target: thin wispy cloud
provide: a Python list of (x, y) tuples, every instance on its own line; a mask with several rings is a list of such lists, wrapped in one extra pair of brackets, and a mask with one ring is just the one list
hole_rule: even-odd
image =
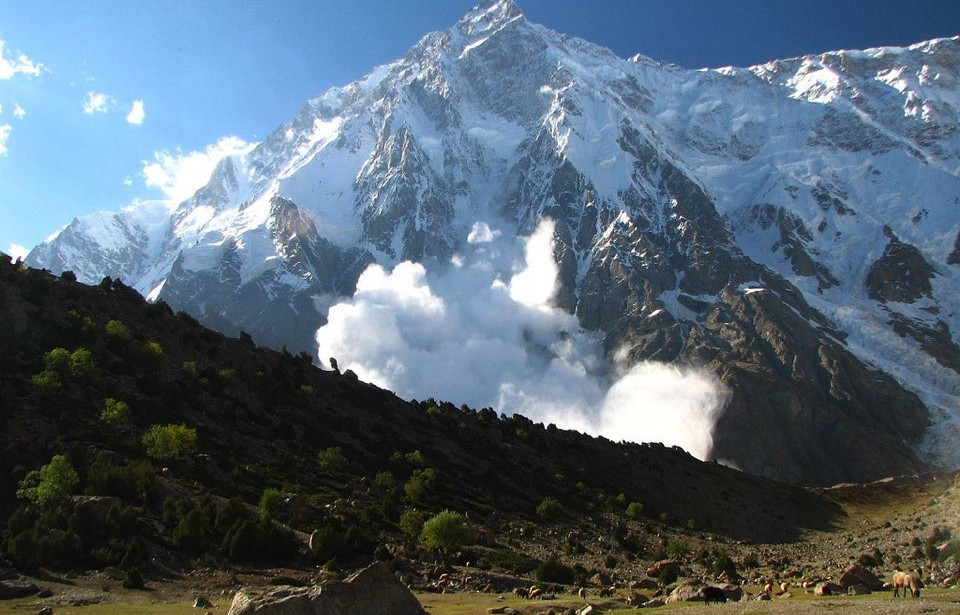
[(143, 100), (135, 100), (132, 104), (129, 112), (126, 117), (127, 122), (133, 125), (142, 125), (145, 118), (145, 112)]
[(39, 76), (43, 69), (43, 65), (34, 61), (22, 53), (15, 58), (7, 58), (5, 51), (5, 42), (0, 38), (0, 80), (8, 80), (18, 74), (34, 77)]
[(8, 150), (7, 146), (7, 142), (9, 138), (12, 131), (12, 126), (8, 124), (4, 125), (0, 125), (0, 155), (4, 156), (7, 155)]
[(224, 137), (215, 144), (208, 145), (203, 151), (193, 151), (185, 154), (179, 151), (172, 152), (165, 150), (154, 153), (154, 162), (143, 161), (143, 174), (146, 185), (158, 188), (172, 201), (179, 202), (188, 198), (208, 181), (217, 163), (226, 156), (248, 153), (255, 144), (249, 143), (237, 137)]
[(84, 113), (91, 115), (98, 113), (106, 113), (109, 96), (103, 93), (89, 92), (88, 91), (86, 99), (82, 105)]
[(19, 104), (15, 104), (13, 115), (19, 119), (23, 119), (25, 117), (26, 113), (25, 109), (21, 106)]

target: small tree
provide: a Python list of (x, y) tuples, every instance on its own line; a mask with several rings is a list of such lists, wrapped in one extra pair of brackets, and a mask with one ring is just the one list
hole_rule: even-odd
[(684, 558), (690, 554), (691, 549), (685, 541), (679, 538), (670, 538), (667, 545), (666, 550), (668, 556), (674, 558)]
[(558, 555), (552, 554), (544, 561), (540, 565), (535, 572), (535, 578), (539, 581), (545, 583), (552, 583), (573, 584), (575, 581), (575, 572), (570, 566), (563, 564)]
[(318, 462), (321, 469), (328, 472), (336, 472), (343, 469), (346, 466), (347, 460), (342, 451), (342, 447), (336, 446), (323, 449), (318, 455)]
[(426, 468), (422, 470), (417, 470), (413, 472), (410, 478), (404, 485), (404, 493), (409, 500), (416, 502), (421, 501), (426, 498), (434, 484), (436, 479), (436, 472), (431, 468)]
[(124, 401), (111, 398), (106, 398), (104, 407), (100, 415), (100, 421), (105, 423), (118, 424), (126, 424), (129, 420), (129, 405)]
[(73, 376), (80, 378), (91, 378), (95, 376), (97, 371), (97, 367), (91, 352), (84, 348), (79, 348), (71, 353), (69, 361), (70, 371)]
[(64, 377), (68, 376), (70, 372), (71, 354), (67, 349), (61, 347), (57, 347), (48, 352), (44, 356), (44, 362), (47, 369), (56, 373), (59, 377)]
[(448, 557), (470, 541), (471, 535), (466, 519), (462, 514), (448, 510), (444, 510), (425, 522), (420, 536), (428, 546), (438, 550), (445, 565), (448, 561)]
[(426, 517), (424, 513), (415, 509), (406, 509), (401, 516), (398, 524), (401, 530), (406, 534), (414, 538), (420, 535), (423, 529), (426, 519)]
[(107, 335), (112, 338), (123, 340), (128, 340), (132, 338), (132, 336), (128, 328), (122, 321), (114, 319), (107, 322), (105, 328)]
[(68, 458), (64, 455), (55, 455), (48, 464), (37, 470), (29, 472), (20, 483), (16, 496), (26, 499), (42, 507), (61, 503), (74, 493), (79, 485), (79, 476)]
[(280, 489), (269, 487), (262, 492), (258, 505), (262, 519), (272, 519), (280, 509), (283, 499), (283, 493)]
[(183, 425), (168, 424), (170, 425), (153, 425), (143, 437), (142, 441), (146, 448), (147, 454), (156, 459), (166, 459), (179, 457), (194, 449), (196, 445), (197, 437), (196, 430)]
[(541, 518), (548, 521), (556, 521), (563, 515), (563, 507), (559, 501), (554, 498), (548, 496), (543, 499), (537, 507), (536, 510), (537, 515)]

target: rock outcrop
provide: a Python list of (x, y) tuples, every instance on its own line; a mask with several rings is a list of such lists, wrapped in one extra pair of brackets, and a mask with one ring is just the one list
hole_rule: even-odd
[(344, 581), (334, 581), (306, 588), (284, 586), (261, 590), (248, 588), (241, 589), (235, 596), (227, 615), (427, 615), (416, 598), (389, 570), (384, 563), (376, 563)]

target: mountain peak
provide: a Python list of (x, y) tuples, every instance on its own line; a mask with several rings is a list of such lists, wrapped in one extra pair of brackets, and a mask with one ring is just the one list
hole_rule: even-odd
[(497, 0), (482, 2), (475, 6), (458, 22), (457, 27), (463, 35), (480, 35), (492, 33), (519, 18), (523, 18), (523, 14), (520, 8), (511, 0)]

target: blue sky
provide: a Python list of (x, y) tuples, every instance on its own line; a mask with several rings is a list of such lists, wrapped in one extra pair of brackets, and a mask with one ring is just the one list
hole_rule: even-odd
[[(32, 247), (74, 217), (100, 210), (116, 211), (139, 200), (181, 197), (218, 155), (257, 141), (291, 118), (304, 100), (362, 77), (376, 65), (398, 58), (425, 33), (449, 27), (475, 4), (474, 0), (160, 0), (20, 1), (0, 0), (0, 227), (0, 250), (15, 251), (14, 246)], [(691, 68), (750, 64), (830, 50), (906, 44), (960, 33), (960, 1), (859, 1), (699, 0), (518, 0), (528, 20), (604, 45), (624, 57), (638, 53)]]

